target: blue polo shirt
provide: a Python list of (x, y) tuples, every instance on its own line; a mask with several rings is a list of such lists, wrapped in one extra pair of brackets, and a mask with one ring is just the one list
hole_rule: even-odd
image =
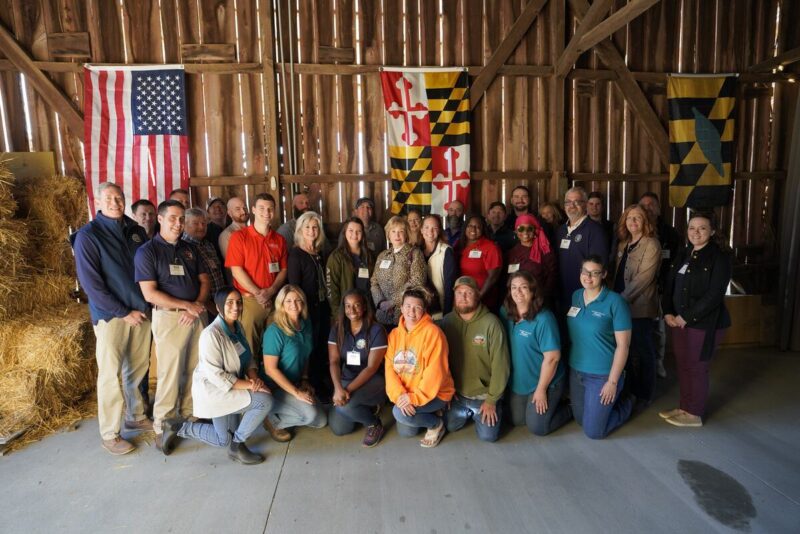
[[(179, 239), (175, 244), (171, 244), (164, 240), (160, 234), (156, 234), (153, 238), (138, 249), (135, 256), (135, 281), (157, 281), (158, 289), (173, 297), (183, 300), (193, 302), (197, 300), (200, 290), (199, 274), (207, 274), (207, 268), (198, 251), (192, 244)], [(182, 274), (177, 273), (182, 269)]]
[[(313, 333), (311, 321), (301, 319), (301, 328), (291, 336), (288, 335), (274, 323), (270, 324), (264, 333), (262, 345), (262, 354), (276, 356), (278, 357), (278, 369), (295, 385), (299, 384), (313, 348)], [(271, 385), (275, 385), (273, 381), (263, 376)]]
[(566, 223), (560, 226), (556, 233), (556, 240), (561, 288), (560, 286), (559, 303), (563, 309), (569, 305), (571, 293), (581, 288), (580, 279), (581, 266), (585, 258), (591, 255), (597, 255), (601, 257), (604, 263), (608, 260), (609, 252), (608, 240), (605, 231), (601, 225), (586, 216), (578, 226), (568, 233), (568, 228)]
[[(384, 349), (388, 346), (386, 333), (382, 325), (374, 322), (367, 333), (363, 327), (355, 336), (350, 332), (345, 332), (343, 343), (339, 349), (342, 373), (341, 377), (343, 381), (349, 382), (356, 378), (368, 365), (369, 352), (378, 349)], [(335, 325), (330, 331), (328, 344), (338, 346), (337, 335), (337, 329)], [(348, 352), (359, 352), (359, 365), (348, 364)]]
[[(509, 318), (504, 307), (499, 312), (507, 331), (510, 344), (512, 368), (510, 386), (513, 393), (520, 395), (527, 395), (536, 390), (539, 382), (544, 357), (543, 352), (561, 350), (560, 338), (557, 321), (552, 312), (544, 308), (531, 320), (525, 320), (515, 323)], [(551, 384), (557, 384), (565, 375), (565, 366), (563, 357), (559, 362)]]
[(572, 297), (571, 310), (577, 309), (574, 317), (567, 311), (567, 323), (571, 344), (569, 364), (573, 369), (585, 373), (601, 375), (608, 375), (611, 369), (616, 345), (615, 332), (620, 331), (631, 330), (632, 324), (629, 306), (622, 296), (604, 287), (598, 297), (587, 306), (584, 305), (583, 289), (575, 291)]

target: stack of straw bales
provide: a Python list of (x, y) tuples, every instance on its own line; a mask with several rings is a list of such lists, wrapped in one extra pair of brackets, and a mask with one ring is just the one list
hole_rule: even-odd
[(71, 177), (28, 178), (16, 180), (0, 160), (0, 438), (24, 433), (10, 444), (13, 450), (78, 420), (94, 409), (91, 400), (95, 382), (94, 337), (86, 306), (75, 303), (75, 267), (68, 239), (69, 229), (76, 229), (87, 221), (86, 197), (81, 181)]

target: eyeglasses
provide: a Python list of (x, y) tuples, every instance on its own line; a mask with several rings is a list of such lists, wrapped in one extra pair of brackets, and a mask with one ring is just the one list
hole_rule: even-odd
[(532, 226), (526, 226), (522, 225), (517, 227), (516, 231), (519, 233), (533, 233), (536, 229)]
[(582, 200), (574, 200), (572, 201), (565, 201), (564, 204), (565, 207), (576, 206), (582, 205), (586, 202)]
[(581, 275), (586, 276), (588, 276), (592, 278), (599, 278), (603, 275), (603, 271), (589, 271), (585, 269), (581, 269)]

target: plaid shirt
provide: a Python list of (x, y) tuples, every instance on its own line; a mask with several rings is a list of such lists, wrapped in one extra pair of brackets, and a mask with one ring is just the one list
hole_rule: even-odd
[(210, 299), (213, 299), (217, 291), (226, 286), (226, 282), (222, 268), (222, 263), (213, 245), (207, 239), (197, 240), (193, 238), (184, 231), (182, 240), (192, 244), (196, 247), (207, 267), (211, 280), (211, 288)]

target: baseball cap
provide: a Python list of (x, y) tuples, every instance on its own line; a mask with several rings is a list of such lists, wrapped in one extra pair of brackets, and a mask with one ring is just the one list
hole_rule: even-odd
[(361, 205), (368, 202), (373, 209), (375, 208), (375, 204), (373, 200), (371, 198), (367, 197), (360, 197), (355, 203), (355, 209), (358, 209)]
[(453, 287), (454, 291), (459, 285), (465, 285), (479, 292), (480, 290), (475, 279), (469, 276), (460, 276), (455, 282)]
[(224, 207), (225, 205), (224, 201), (219, 197), (213, 196), (211, 198), (210, 196), (206, 203), (206, 210), (208, 210), (213, 203), (218, 201), (219, 202), (223, 204)]

